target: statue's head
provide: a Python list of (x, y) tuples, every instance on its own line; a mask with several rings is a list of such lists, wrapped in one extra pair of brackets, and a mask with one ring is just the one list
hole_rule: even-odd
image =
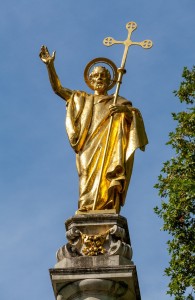
[(106, 94), (109, 86), (110, 84), (111, 79), (111, 75), (109, 71), (109, 70), (102, 66), (96, 66), (92, 71), (89, 76), (90, 82), (90, 83), (93, 87), (94, 91), (99, 94)]

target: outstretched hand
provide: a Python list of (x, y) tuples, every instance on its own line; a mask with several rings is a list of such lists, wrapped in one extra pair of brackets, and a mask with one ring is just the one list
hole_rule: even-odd
[(52, 57), (50, 54), (47, 47), (43, 45), (41, 48), (39, 55), (40, 59), (47, 65), (51, 63), (51, 62), (55, 60), (55, 50), (52, 54)]

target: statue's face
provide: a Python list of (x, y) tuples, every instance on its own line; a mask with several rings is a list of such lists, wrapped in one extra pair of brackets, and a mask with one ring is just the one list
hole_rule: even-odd
[(93, 85), (94, 90), (98, 92), (99, 94), (103, 94), (107, 91), (110, 81), (110, 80), (107, 73), (105, 69), (101, 67), (95, 67), (90, 77), (91, 79), (91, 85)]

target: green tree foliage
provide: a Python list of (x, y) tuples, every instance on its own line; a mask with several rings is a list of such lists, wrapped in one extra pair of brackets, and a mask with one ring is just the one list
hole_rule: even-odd
[(190, 300), (194, 299), (195, 277), (195, 222), (194, 218), (195, 208), (195, 135), (195, 110), (194, 106), (195, 94), (195, 66), (190, 70), (185, 67), (182, 75), (183, 79), (178, 90), (173, 93), (179, 98), (180, 102), (186, 104), (186, 110), (178, 113), (172, 113), (173, 119), (178, 123), (175, 131), (170, 133), (167, 145), (171, 145), (175, 152), (175, 156), (166, 162), (165, 162), (157, 183), (154, 187), (158, 189), (161, 200), (161, 206), (154, 209), (157, 215), (163, 219), (163, 230), (170, 234), (170, 239), (167, 243), (170, 256), (169, 266), (165, 270), (165, 274), (170, 277), (169, 287), (167, 293), (175, 297), (176, 300), (181, 300), (186, 299)]

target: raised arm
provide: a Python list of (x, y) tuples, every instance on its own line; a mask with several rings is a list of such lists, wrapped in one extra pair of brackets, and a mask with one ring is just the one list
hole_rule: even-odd
[(50, 54), (46, 46), (42, 46), (39, 55), (41, 60), (46, 64), (48, 72), (51, 85), (54, 92), (59, 96), (65, 100), (68, 100), (71, 96), (73, 92), (70, 90), (66, 88), (62, 87), (59, 79), (54, 66), (55, 54), (55, 52), (52, 53), (52, 57)]

